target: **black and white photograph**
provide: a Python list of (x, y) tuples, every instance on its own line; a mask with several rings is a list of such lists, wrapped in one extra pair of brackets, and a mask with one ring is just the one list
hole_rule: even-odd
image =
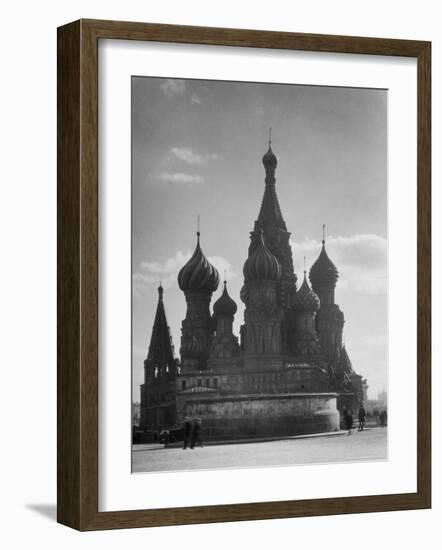
[(387, 130), (388, 90), (378, 89), (132, 76), (131, 83), (132, 190), (132, 473), (305, 465), (388, 460), (388, 213)]

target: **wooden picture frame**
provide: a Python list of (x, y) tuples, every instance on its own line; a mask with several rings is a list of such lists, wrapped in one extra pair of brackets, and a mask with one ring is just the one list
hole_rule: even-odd
[[(431, 320), (430, 218), (431, 120), (431, 46), (430, 42), (323, 35), (92, 20), (80, 20), (58, 28), (58, 371), (58, 522), (83, 531), (91, 530), (294, 517), (427, 508), (431, 507), (431, 385), (430, 370)], [(99, 39), (115, 39), (292, 50), (413, 57), (417, 59), (418, 83), (417, 203), (418, 211), (418, 257), (417, 418), (424, 418), (417, 431), (417, 493), (315, 499), (128, 511), (98, 512), (98, 182), (98, 43)]]

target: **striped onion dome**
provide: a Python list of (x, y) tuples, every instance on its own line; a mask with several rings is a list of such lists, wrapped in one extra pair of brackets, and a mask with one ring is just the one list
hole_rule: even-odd
[(302, 284), (295, 296), (293, 302), (293, 307), (296, 311), (301, 312), (317, 312), (320, 305), (320, 301), (318, 297), (309, 286), (307, 281), (306, 272), (304, 270), (304, 279)]
[(311, 268), (309, 275), (310, 281), (314, 289), (316, 289), (324, 285), (331, 285), (335, 286), (339, 277), (339, 273), (336, 267), (327, 255), (325, 248), (325, 242), (323, 239), (322, 244), (322, 249), (319, 256)]
[(254, 252), (249, 256), (244, 265), (243, 269), (243, 273), (246, 281), (257, 280), (278, 280), (281, 273), (281, 268), (279, 262), (266, 246), (264, 242), (262, 229), (261, 230), (257, 246)]
[(228, 282), (224, 281), (224, 288), (223, 292), (221, 296), (214, 304), (213, 309), (215, 316), (219, 317), (226, 316), (224, 317), (234, 316), (237, 310), (237, 306), (235, 302), (229, 295), (227, 289), (227, 283)]
[(217, 270), (207, 259), (201, 249), (199, 237), (201, 233), (197, 232), (197, 245), (193, 254), (187, 263), (183, 266), (178, 275), (178, 282), (179, 286), (182, 291), (193, 290), (205, 290), (213, 292), (217, 289), (219, 282), (219, 275)]
[(203, 347), (201, 343), (194, 337), (192, 337), (184, 343), (181, 347), (181, 354), (186, 355), (195, 355), (199, 354), (203, 352)]

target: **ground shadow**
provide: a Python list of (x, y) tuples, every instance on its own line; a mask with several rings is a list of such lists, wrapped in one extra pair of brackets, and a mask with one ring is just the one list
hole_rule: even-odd
[(56, 521), (56, 513), (57, 509), (56, 504), (26, 504), (25, 507), (47, 518)]

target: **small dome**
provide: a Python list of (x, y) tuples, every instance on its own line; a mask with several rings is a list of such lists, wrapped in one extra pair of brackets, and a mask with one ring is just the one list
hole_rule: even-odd
[(281, 272), (281, 268), (279, 262), (266, 246), (263, 239), (262, 230), (259, 237), (258, 245), (255, 250), (246, 261), (243, 268), (243, 273), (246, 280), (275, 280), (279, 279)]
[(325, 248), (325, 242), (323, 239), (322, 244), (322, 249), (320, 255), (312, 266), (309, 275), (311, 284), (314, 289), (327, 284), (335, 286), (339, 277), (339, 273), (336, 267), (327, 255)]
[(197, 245), (193, 254), (189, 261), (183, 266), (178, 275), (178, 282), (179, 286), (182, 291), (191, 290), (205, 290), (213, 292), (217, 289), (219, 282), (219, 275), (216, 269), (207, 259), (201, 249), (199, 241), (199, 231), (197, 234)]
[(181, 355), (184, 356), (194, 356), (202, 353), (203, 352), (203, 348), (201, 344), (195, 337), (190, 337), (181, 347)]
[(224, 288), (223, 292), (221, 296), (214, 304), (213, 309), (215, 316), (219, 317), (223, 316), (227, 317), (228, 316), (234, 316), (237, 310), (237, 306), (235, 302), (229, 295), (227, 289), (227, 284), (224, 280)]
[(304, 272), (304, 278), (303, 283), (294, 298), (293, 304), (293, 308), (297, 311), (302, 312), (317, 312), (320, 305), (320, 301), (318, 297), (309, 286), (307, 281), (306, 272)]
[(262, 161), (266, 170), (275, 170), (277, 166), (278, 160), (271, 147), (271, 145), (269, 142), (269, 148), (267, 152), (263, 155)]

